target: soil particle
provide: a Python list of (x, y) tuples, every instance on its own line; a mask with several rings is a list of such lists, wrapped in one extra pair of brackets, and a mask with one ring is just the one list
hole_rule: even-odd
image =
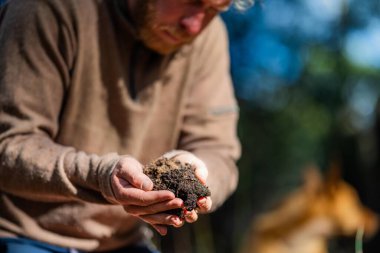
[[(211, 194), (207, 186), (202, 184), (195, 175), (195, 167), (188, 163), (181, 163), (180, 161), (173, 159), (161, 158), (156, 160), (145, 166), (143, 171), (153, 182), (154, 186), (153, 190), (168, 190), (174, 193), (176, 197), (180, 198), (183, 200), (185, 208), (188, 211), (195, 209), (197, 201), (200, 197), (210, 196)], [(184, 209), (174, 209), (164, 212), (166, 213), (175, 214), (182, 218), (184, 217)]]

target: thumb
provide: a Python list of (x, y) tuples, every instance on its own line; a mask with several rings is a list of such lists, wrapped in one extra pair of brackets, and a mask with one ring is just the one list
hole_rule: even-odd
[(183, 163), (188, 163), (193, 165), (196, 169), (195, 168), (195, 173), (198, 179), (204, 184), (206, 184), (206, 182), (208, 175), (208, 170), (206, 165), (203, 161), (193, 154), (189, 152), (183, 151), (175, 151), (178, 153), (174, 153), (173, 151), (166, 154), (172, 155), (171, 156), (171, 157), (182, 162)]
[(121, 178), (125, 180), (131, 185), (135, 187), (145, 191), (149, 191), (153, 189), (153, 183), (148, 176), (143, 173), (143, 165), (137, 161), (137, 160), (132, 157), (128, 156), (125, 156), (120, 159), (117, 165), (116, 170), (116, 176)]

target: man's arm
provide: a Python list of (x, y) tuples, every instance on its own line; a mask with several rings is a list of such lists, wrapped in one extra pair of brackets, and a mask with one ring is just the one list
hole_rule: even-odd
[(109, 183), (103, 180), (109, 177), (108, 172), (118, 159), (118, 154), (111, 154), (101, 157), (78, 152), (72, 148), (59, 145), (53, 142), (59, 130), (58, 123), (65, 90), (69, 84), (70, 70), (74, 60), (73, 35), (72, 30), (68, 25), (68, 20), (64, 20), (62, 15), (56, 14), (48, 3), (15, 0), (7, 4), (1, 24), (0, 33), (0, 138), (0, 183), (2, 191), (27, 198), (43, 201), (64, 201), (78, 199), (93, 202), (108, 203), (100, 191), (107, 195), (111, 194)]
[(160, 234), (165, 234), (167, 229), (165, 225), (181, 225), (180, 221), (171, 215), (157, 214), (169, 209), (180, 208), (183, 200), (175, 198), (174, 194), (168, 191), (152, 191), (153, 183), (142, 171), (142, 165), (132, 157), (113, 153), (100, 156), (79, 151), (71, 147), (60, 145), (54, 141), (58, 135), (61, 110), (63, 109), (65, 93), (70, 84), (70, 74), (75, 59), (76, 43), (76, 30), (67, 5), (76, 1), (11, 0), (0, 16), (0, 161), (0, 191), (9, 194), (37, 201), (59, 202), (72, 201), (83, 201), (104, 204), (132, 205), (139, 209), (131, 215), (137, 216), (153, 226)]
[(234, 96), (230, 75), (227, 37), (225, 29), (220, 19), (216, 19), (212, 25), (213, 32), (207, 34), (207, 38), (203, 38), (203, 43), (197, 56), (197, 71), (195, 74), (196, 78), (187, 96), (187, 101), (183, 127), (178, 148), (192, 152), (206, 164), (209, 172), (207, 184), (210, 188), (213, 205), (212, 210), (221, 205), (228, 196), (235, 190), (238, 179), (238, 171), (235, 164), (240, 155), (240, 146), (236, 134), (236, 127), (238, 116), (238, 108)]

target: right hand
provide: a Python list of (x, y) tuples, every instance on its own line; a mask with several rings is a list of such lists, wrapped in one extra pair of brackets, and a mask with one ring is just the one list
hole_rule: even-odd
[[(206, 164), (199, 158), (192, 153), (188, 151), (180, 150), (172, 150), (172, 151), (165, 153), (163, 156), (169, 159), (174, 159), (179, 161), (184, 164), (188, 163), (195, 167), (195, 174), (202, 184), (206, 185), (208, 174), (208, 170)], [(211, 196), (206, 196), (208, 197), (203, 197), (198, 199), (197, 204), (197, 208), (191, 211), (187, 211), (185, 214), (185, 218), (186, 222), (191, 223), (197, 221), (198, 217), (198, 213), (204, 214), (210, 212), (212, 204)]]
[(183, 223), (178, 216), (162, 213), (168, 210), (173, 209), (182, 208), (183, 204), (183, 201), (175, 196), (172, 192), (166, 190), (152, 191), (153, 187), (153, 183), (148, 176), (143, 173), (143, 167), (135, 158), (128, 156), (122, 156), (116, 165), (111, 176), (111, 185), (116, 199), (124, 208), (128, 213), (141, 219), (145, 222), (151, 225), (162, 235), (166, 234), (168, 225), (179, 227), (183, 225)]

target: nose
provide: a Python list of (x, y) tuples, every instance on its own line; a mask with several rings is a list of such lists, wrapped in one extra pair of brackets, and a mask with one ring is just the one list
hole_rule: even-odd
[(182, 18), (181, 23), (181, 24), (189, 35), (196, 35), (202, 30), (205, 16), (205, 14), (203, 11), (199, 11), (191, 15), (185, 16), (187, 17)]

